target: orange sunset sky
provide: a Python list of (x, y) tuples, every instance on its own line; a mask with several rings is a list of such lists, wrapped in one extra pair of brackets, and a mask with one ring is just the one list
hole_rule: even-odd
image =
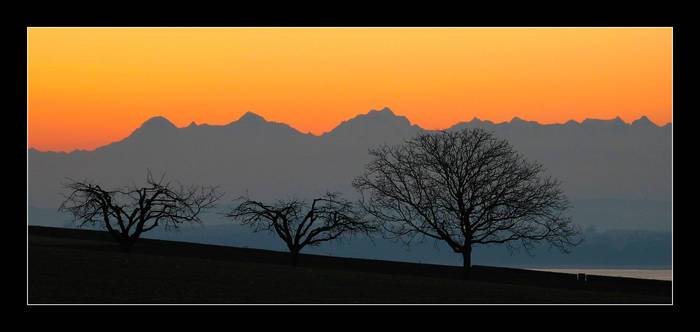
[(180, 128), (192, 122), (223, 126), (251, 111), (271, 121), (286, 123), (304, 133), (322, 134), (354, 116), (387, 107), (425, 129), (443, 129), (474, 117), (499, 123), (516, 117), (548, 124), (619, 117), (628, 124), (644, 115), (659, 126), (672, 121), (672, 28), (31, 28), (27, 29), (27, 71), (28, 85), (27, 132), (28, 146), (43, 151), (91, 150), (124, 138), (152, 116), (164, 116)]

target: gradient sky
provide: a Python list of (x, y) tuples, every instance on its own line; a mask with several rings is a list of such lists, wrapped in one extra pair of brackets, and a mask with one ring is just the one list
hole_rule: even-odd
[(150, 117), (162, 115), (181, 128), (192, 122), (224, 126), (251, 110), (271, 121), (287, 123), (302, 132), (320, 135), (352, 117), (386, 107), (425, 129), (443, 129), (474, 117), (495, 122), (510, 121), (513, 117), (545, 123), (563, 123), (569, 120), (620, 118), (629, 123), (644, 115), (660, 126), (672, 121), (672, 28), (28, 28), (28, 105), (27, 114), (28, 146), (43, 151), (89, 150), (123, 139)]

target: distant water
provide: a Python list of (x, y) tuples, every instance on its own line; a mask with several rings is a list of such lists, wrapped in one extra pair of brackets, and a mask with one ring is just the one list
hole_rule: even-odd
[(658, 269), (577, 269), (573, 268), (567, 269), (548, 269), (528, 268), (532, 270), (544, 271), (575, 274), (580, 273), (584, 273), (592, 275), (610, 276), (617, 277), (625, 277), (645, 279), (650, 279), (667, 280), (672, 281), (672, 270)]

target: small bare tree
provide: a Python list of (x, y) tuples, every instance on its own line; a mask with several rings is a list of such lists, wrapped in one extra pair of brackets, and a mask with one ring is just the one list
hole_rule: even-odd
[(369, 151), (374, 159), (368, 164), (365, 173), (353, 180), (353, 185), (362, 195), (361, 204), (367, 212), (382, 222), (386, 232), (409, 243), (416, 236), (444, 241), (457, 253), (462, 254), (465, 277), (470, 275), (472, 246), (488, 244), (504, 244), (511, 249), (522, 247), (529, 252), (535, 243), (545, 241), (564, 252), (579, 243), (580, 231), (565, 214), (569, 205), (558, 180), (544, 176), (542, 165), (526, 161), (506, 140), (499, 139), (483, 129), (467, 129), (457, 132), (444, 131), (422, 134), (393, 147), (386, 145)]
[(65, 186), (70, 192), (60, 206), (58, 211), (67, 211), (71, 213), (79, 227), (89, 224), (100, 224), (105, 226), (108, 231), (120, 245), (121, 250), (128, 253), (140, 235), (162, 224), (165, 228), (177, 228), (179, 224), (189, 222), (202, 223), (198, 216), (202, 211), (213, 207), (216, 201), (223, 196), (217, 192), (217, 187), (184, 186), (180, 185), (175, 186), (168, 182), (164, 182), (164, 176), (158, 181), (154, 180), (149, 170), (147, 176), (146, 185), (142, 187), (133, 186), (109, 190), (91, 182), (70, 180)]
[(339, 239), (343, 236), (363, 233), (371, 237), (371, 232), (377, 228), (362, 217), (361, 213), (355, 210), (352, 203), (341, 198), (339, 193), (327, 193), (321, 197), (313, 199), (311, 203), (296, 199), (280, 200), (275, 203), (269, 204), (249, 199), (248, 197), (241, 197), (236, 201), (240, 202), (233, 210), (225, 215), (230, 218), (241, 220), (241, 224), (250, 226), (254, 232), (265, 231), (276, 233), (286, 244), (290, 253), (291, 264), (297, 266), (299, 253), (305, 246), (316, 246), (323, 242)]

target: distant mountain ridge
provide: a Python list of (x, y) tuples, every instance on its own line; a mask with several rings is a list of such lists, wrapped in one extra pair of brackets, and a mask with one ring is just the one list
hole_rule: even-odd
[[(360, 114), (350, 119), (343, 121), (331, 130), (320, 135), (316, 135), (308, 133), (304, 134), (300, 131), (287, 124), (267, 120), (262, 116), (249, 110), (237, 120), (224, 125), (197, 124), (193, 121), (186, 127), (177, 127), (164, 116), (155, 116), (148, 119), (138, 128), (133, 131), (127, 138), (145, 131), (156, 131), (160, 130), (167, 131), (178, 129), (196, 128), (201, 126), (208, 127), (247, 126), (261, 126), (267, 124), (274, 124), (288, 128), (302, 135), (318, 136), (336, 135), (340, 132), (359, 129), (353, 127), (360, 123), (364, 126), (390, 124), (398, 128), (403, 126), (412, 128), (418, 131), (426, 131), (417, 124), (413, 124), (404, 116), (396, 115), (390, 108), (386, 107), (381, 110), (371, 110), (365, 114)], [(569, 120), (565, 123), (541, 124), (536, 121), (524, 120), (516, 116), (509, 121), (505, 121), (498, 123), (488, 120), (481, 120), (476, 117), (467, 122), (461, 121), (443, 130), (458, 129), (465, 126), (486, 125), (505, 126), (503, 125), (522, 126), (532, 125), (541, 126), (562, 126), (567, 127), (587, 125), (605, 127), (625, 127), (672, 128), (672, 123), (670, 122), (662, 126), (657, 125), (650, 121), (647, 116), (643, 115), (640, 118), (629, 123), (624, 122), (619, 116), (608, 120), (587, 118), (580, 122)], [(86, 150), (78, 149), (70, 152), (40, 151), (34, 148), (28, 148), (37, 152), (70, 153), (77, 151), (89, 152), (95, 150)]]
[[(179, 128), (162, 116), (150, 118), (125, 138), (90, 151), (80, 150), (69, 152), (42, 152), (35, 149), (28, 149), (28, 205), (55, 210), (60, 203), (62, 190), (61, 184), (66, 178), (95, 180), (108, 186), (120, 186), (144, 181), (147, 168), (155, 174), (165, 174), (168, 179), (186, 184), (219, 185), (228, 195), (225, 200), (248, 192), (251, 196), (261, 199), (316, 195), (327, 190), (337, 190), (352, 199), (356, 193), (351, 186), (352, 179), (362, 173), (370, 157), (367, 150), (382, 144), (396, 144), (421, 132), (429, 132), (387, 108), (370, 111), (342, 122), (332, 130), (319, 136), (302, 133), (287, 124), (269, 121), (251, 111), (226, 125), (191, 124)], [(543, 124), (514, 117), (510, 122), (495, 123), (474, 118), (470, 121), (457, 123), (446, 130), (481, 127), (508, 141), (527, 158), (542, 163), (548, 174), (561, 180), (564, 191), (573, 201), (610, 200), (671, 202), (671, 152), (672, 125), (657, 126), (644, 117), (627, 124), (622, 119), (571, 121), (561, 124)], [(670, 228), (670, 211), (652, 213), (669, 217), (656, 221), (644, 221)], [(619, 220), (609, 220), (610, 225), (633, 219), (621, 216)], [(670, 204), (660, 204), (665, 211)]]

